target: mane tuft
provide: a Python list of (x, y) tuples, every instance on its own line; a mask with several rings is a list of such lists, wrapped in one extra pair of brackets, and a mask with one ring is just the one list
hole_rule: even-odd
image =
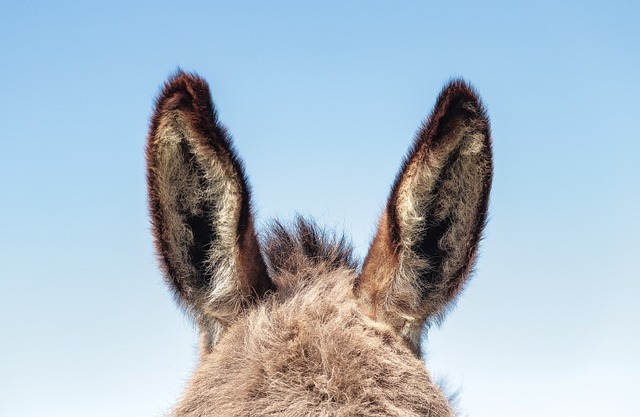
[(313, 221), (297, 216), (291, 225), (287, 225), (278, 220), (272, 220), (263, 236), (263, 247), (267, 265), (271, 276), (287, 273), (295, 275), (304, 275), (311, 268), (323, 268), (329, 270), (334, 270), (342, 268), (356, 270), (359, 262), (354, 258), (352, 245), (344, 236), (325, 231)]

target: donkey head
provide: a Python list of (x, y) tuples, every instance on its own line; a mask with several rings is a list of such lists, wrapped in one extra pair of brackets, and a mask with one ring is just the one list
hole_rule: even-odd
[(226, 131), (218, 121), (206, 82), (197, 76), (180, 72), (168, 81), (157, 100), (147, 145), (149, 203), (157, 253), (165, 277), (179, 302), (197, 324), (201, 337), (201, 360), (184, 396), (174, 411), (175, 416), (278, 415), (408, 415), (450, 416), (451, 408), (426, 371), (420, 358), (421, 330), (430, 323), (440, 320), (462, 289), (471, 271), (485, 221), (492, 176), (492, 162), (489, 124), (484, 108), (474, 91), (462, 81), (453, 81), (443, 90), (432, 113), (420, 130), (396, 179), (370, 249), (360, 270), (346, 242), (327, 235), (302, 218), (290, 229), (276, 222), (260, 242), (255, 232), (247, 180)]

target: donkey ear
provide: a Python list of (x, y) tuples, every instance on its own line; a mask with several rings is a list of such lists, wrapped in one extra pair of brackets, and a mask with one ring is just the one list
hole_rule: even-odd
[(209, 330), (212, 338), (238, 315), (250, 300), (263, 294), (273, 286), (267, 274), (254, 229), (251, 211), (249, 190), (242, 166), (233, 149), (228, 135), (218, 121), (207, 83), (197, 76), (179, 72), (166, 83), (157, 101), (148, 137), (147, 154), (149, 203), (155, 243), (161, 267), (179, 302), (192, 313), (203, 330)]
[(492, 160), (489, 122), (482, 104), (473, 89), (462, 81), (453, 81), (441, 92), (433, 112), (419, 132), (396, 180), (355, 289), (365, 306), (376, 317), (391, 324), (405, 337), (413, 348), (418, 352), (421, 329), (425, 321), (442, 318), (447, 307), (461, 290), (470, 273), (485, 222), (492, 176)]

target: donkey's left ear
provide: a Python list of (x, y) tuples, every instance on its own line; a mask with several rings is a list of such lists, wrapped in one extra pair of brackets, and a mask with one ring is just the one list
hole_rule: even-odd
[(167, 82), (158, 98), (148, 137), (147, 152), (149, 202), (156, 248), (167, 281), (174, 291), (179, 302), (194, 316), (207, 340), (214, 341), (220, 331), (234, 320), (250, 302), (272, 288), (254, 229), (247, 181), (241, 164), (233, 149), (225, 129), (219, 124), (207, 83), (195, 75), (179, 72)]
[(447, 307), (461, 290), (470, 273), (485, 222), (492, 176), (492, 159), (489, 122), (482, 104), (473, 89), (462, 81), (454, 81), (443, 90), (431, 115), (420, 131), (396, 180), (356, 287), (356, 291), (366, 309), (379, 320), (389, 323), (404, 335), (414, 350), (418, 351), (421, 330), (425, 321), (441, 318)]

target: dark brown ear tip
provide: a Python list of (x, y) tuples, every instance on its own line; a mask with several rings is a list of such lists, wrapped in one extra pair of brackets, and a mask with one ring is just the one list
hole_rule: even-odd
[(486, 109), (474, 87), (462, 79), (453, 79), (444, 86), (431, 113), (423, 123), (416, 140), (415, 147), (410, 153), (415, 153), (420, 146), (436, 147), (445, 142), (455, 137), (448, 134), (462, 124), (473, 128), (485, 136), (486, 141), (490, 142), (490, 124)]
[(446, 86), (442, 89), (441, 97), (459, 98), (460, 99), (472, 101), (479, 102), (480, 100), (479, 96), (474, 87), (462, 78), (454, 78), (448, 82)]
[(479, 95), (474, 87), (462, 78), (457, 78), (449, 81), (440, 94), (437, 100), (436, 108), (456, 106), (463, 112), (475, 117), (484, 119), (488, 121), (486, 109)]
[(157, 101), (157, 109), (167, 111), (182, 109), (186, 110), (212, 106), (210, 92), (208, 84), (204, 79), (195, 74), (177, 70), (167, 81), (163, 87)]

